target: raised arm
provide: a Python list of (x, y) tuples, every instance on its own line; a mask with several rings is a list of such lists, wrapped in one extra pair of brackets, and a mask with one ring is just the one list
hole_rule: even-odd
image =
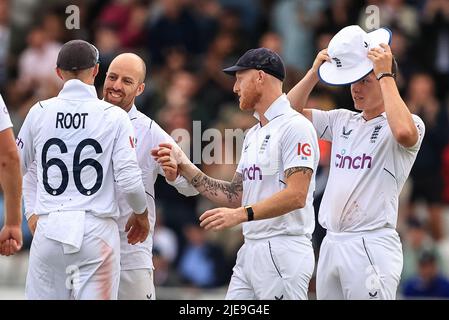
[[(419, 137), (417, 128), (413, 120), (412, 115), (400, 95), (394, 78), (390, 77), (384, 77), (379, 80), (388, 123), (393, 134), (393, 135), (398, 143), (405, 147), (413, 147), (417, 142)], [(373, 61), (375, 76), (382, 72), (383, 73), (389, 73), (392, 69), (392, 53), (390, 47), (386, 44), (380, 44), (382, 48), (372, 48), (367, 56)]]
[(318, 73), (318, 69), (321, 64), (325, 61), (330, 61), (330, 58), (327, 53), (327, 49), (322, 49), (324, 50), (320, 51), (315, 59), (311, 69), (307, 73), (300, 82), (299, 82), (288, 92), (287, 97), (290, 101), (293, 108), (304, 115), (308, 120), (312, 121), (312, 113), (310, 109), (304, 109), (307, 103), (307, 101), (311, 92), (319, 80)]

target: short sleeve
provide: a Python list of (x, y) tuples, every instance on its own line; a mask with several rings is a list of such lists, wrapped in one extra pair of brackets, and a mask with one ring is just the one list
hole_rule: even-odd
[(421, 118), (420, 117), (416, 115), (412, 115), (412, 117), (418, 132), (418, 140), (415, 144), (415, 145), (407, 149), (411, 151), (417, 151), (419, 150), (423, 140), (425, 133), (425, 125)]
[(348, 110), (337, 109), (339, 110), (324, 111), (320, 110), (312, 109), (312, 122), (317, 134), (318, 139), (326, 140), (331, 142), (333, 137), (334, 126), (337, 118), (340, 112), (346, 111)]
[(319, 151), (317, 137), (313, 127), (308, 120), (296, 117), (289, 121), (288, 126), (282, 138), (281, 145), (282, 159), (284, 171), (287, 169), (294, 167), (308, 167), (315, 171), (319, 158)]
[(34, 134), (33, 133), (34, 124), (38, 121), (36, 120), (38, 109), (37, 105), (34, 105), (30, 110), (27, 115), (18, 135), (16, 141), (21, 161), (22, 169), (22, 174), (26, 174), (28, 168), (34, 160), (35, 154), (33, 138)]
[(12, 127), (12, 124), (9, 115), (8, 110), (5, 104), (1, 95), (0, 96), (0, 131), (2, 131), (8, 128)]

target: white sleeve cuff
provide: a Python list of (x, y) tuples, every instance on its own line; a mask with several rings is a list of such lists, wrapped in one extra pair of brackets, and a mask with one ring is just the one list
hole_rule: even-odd
[(183, 176), (179, 175), (178, 175), (176, 179), (174, 181), (170, 181), (166, 179), (165, 179), (168, 184), (176, 188), (178, 192), (188, 197), (190, 196), (194, 196), (199, 194), (198, 190), (191, 185)]
[(125, 194), (126, 200), (132, 209), (134, 213), (139, 214), (140, 214), (144, 213), (147, 208), (147, 204), (146, 200), (145, 191), (143, 184), (142, 184), (130, 192), (126, 192)]

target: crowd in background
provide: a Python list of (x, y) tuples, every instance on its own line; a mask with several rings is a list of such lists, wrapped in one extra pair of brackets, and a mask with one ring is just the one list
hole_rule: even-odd
[[(227, 129), (251, 127), (256, 121), (251, 114), (244, 115), (238, 111), (238, 104), (232, 90), (234, 79), (220, 71), (225, 67), (234, 64), (238, 57), (249, 48), (266, 47), (278, 52), (283, 58), (287, 67), (287, 78), (284, 84), (284, 93), (288, 91), (310, 67), (317, 52), (326, 47), (333, 35), (346, 25), (358, 24), (366, 30), (373, 13), (366, 6), (375, 5), (379, 9), (380, 25), (390, 28), (393, 34), (391, 47), (399, 65), (400, 74), (397, 82), (402, 96), (411, 111), (422, 118), (426, 126), (426, 134), (409, 179), (402, 194), (398, 227), (403, 243), (404, 265), (400, 294), (404, 297), (449, 297), (449, 236), (447, 231), (449, 190), (449, 0), (141, 0), (96, 0), (76, 1), (0, 0), (0, 91), (6, 101), (17, 133), (29, 109), (35, 102), (57, 95), (63, 84), (54, 71), (56, 58), (62, 43), (77, 38), (92, 41), (100, 51), (100, 72), (95, 84), (99, 93), (110, 61), (121, 52), (132, 51), (144, 58), (148, 67), (145, 92), (135, 101), (138, 109), (152, 118), (169, 134), (179, 127), (193, 132), (193, 121), (201, 121), (201, 131), (210, 128)], [(227, 285), (237, 252), (243, 238), (239, 228), (218, 233), (206, 232), (198, 226), (198, 216), (214, 205), (201, 197), (185, 198), (159, 178), (155, 187), (158, 207), (154, 244), (155, 282), (157, 286), (187, 286), (209, 288)], [(312, 93), (307, 106), (329, 110), (335, 108), (354, 108), (348, 87), (331, 87), (320, 84)], [(320, 141), (321, 159), (315, 195), (316, 212), (325, 186), (329, 165), (330, 145)], [(201, 169), (212, 177), (231, 180), (237, 164), (203, 164)], [(65, 23), (71, 12), (66, 13), (67, 5), (77, 5), (80, 11), (80, 29), (68, 29)], [(317, 223), (313, 239), (317, 257), (324, 232)], [(28, 231), (25, 241), (29, 247), (31, 237)], [(233, 147), (223, 152), (241, 152)]]

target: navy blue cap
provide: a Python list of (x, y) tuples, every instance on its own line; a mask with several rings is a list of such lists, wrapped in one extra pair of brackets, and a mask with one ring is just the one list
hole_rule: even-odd
[(71, 40), (73, 41), (66, 42), (61, 48), (58, 55), (57, 62), (57, 67), (63, 70), (74, 71), (86, 69), (94, 67), (99, 61), (99, 53), (97, 48), (93, 45), (83, 40)]
[(285, 76), (285, 69), (284, 64), (281, 58), (278, 54), (271, 50), (266, 48), (258, 48), (256, 49), (250, 49), (238, 59), (237, 63), (233, 66), (223, 69), (223, 72), (234, 76), (237, 71), (252, 69), (261, 70), (273, 76), (282, 81), (284, 80)]

